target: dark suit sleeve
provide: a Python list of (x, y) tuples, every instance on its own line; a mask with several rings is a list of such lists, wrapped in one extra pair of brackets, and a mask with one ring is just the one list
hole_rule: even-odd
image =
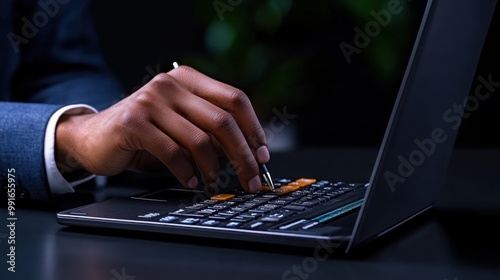
[(17, 188), (18, 199), (26, 199), (47, 200), (49, 197), (49, 191), (46, 174), (43, 151), (43, 146), (46, 126), (50, 116), (62, 106), (52, 105), (28, 104), (9, 102), (0, 102), (0, 114), (2, 121), (0, 125), (0, 153), (1, 157), (0, 166), (0, 177), (5, 194), (8, 180), (7, 175), (9, 169), (15, 169), (15, 184)]
[(56, 1), (46, 0), (40, 1), (45, 3), (50, 2), (57, 4), (57, 9), (51, 16), (37, 1), (18, 0), (16, 6), (15, 24), (16, 34), (23, 34), (26, 22), (21, 20), (24, 16), (34, 24), (32, 20), (35, 13), (44, 13), (48, 15), (46, 25), (35, 26), (34, 36), (19, 46), (19, 64), (11, 84), (10, 100), (17, 101), (0, 103), (0, 152), (1, 160), (0, 179), (5, 192), (7, 168), (16, 168), (18, 188), (34, 199), (48, 199), (50, 195), (45, 169), (43, 150), (46, 125), (52, 114), (63, 105), (82, 103), (90, 105), (99, 110), (106, 108), (122, 98), (122, 90), (119, 85), (106, 69), (100, 51), (91, 13), (91, 0), (64, 1), (68, 4), (60, 4)]
[[(15, 101), (60, 104), (85, 103), (94, 107), (99, 110), (107, 107), (122, 98), (122, 90), (116, 81), (107, 70), (100, 51), (98, 40), (93, 23), (91, 0), (69, 1), (65, 4), (60, 4), (56, 1), (44, 1), (53, 3), (52, 16), (49, 8), (44, 8), (35, 1), (23, 0), (18, 3), (17, 28), (20, 35), (27, 30), (25, 21), (21, 20), (26, 13), (32, 15), (39, 13), (48, 15), (45, 25), (37, 27), (36, 22), (32, 22), (35, 35), (25, 44), (20, 45), (20, 64), (12, 84), (12, 97)], [(29, 20), (34, 16), (27, 16)]]

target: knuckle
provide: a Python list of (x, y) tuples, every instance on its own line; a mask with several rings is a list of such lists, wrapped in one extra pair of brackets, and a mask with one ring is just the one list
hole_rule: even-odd
[(154, 88), (158, 89), (159, 88), (170, 88), (174, 86), (175, 84), (175, 79), (170, 75), (166, 73), (160, 73), (154, 77), (150, 82), (149, 84)]
[(249, 141), (253, 147), (259, 147), (263, 145), (267, 145), (267, 137), (265, 133), (263, 128), (259, 125), (261, 124), (257, 124), (253, 131), (255, 132), (255, 137), (252, 137), (250, 141)]
[(141, 131), (145, 124), (147, 120), (147, 112), (141, 106), (135, 105), (136, 106), (131, 106), (130, 110), (122, 110), (118, 118), (118, 123), (117, 121), (118, 126), (121, 130), (128, 131), (132, 133), (134, 132)]
[(230, 108), (242, 108), (250, 106), (250, 101), (246, 94), (242, 91), (238, 89), (234, 89), (234, 90), (230, 92), (227, 96), (227, 103)]
[(177, 69), (177, 71), (179, 71), (183, 73), (184, 74), (191, 75), (195, 73), (196, 71), (192, 68), (188, 66), (184, 65), (180, 65)]
[(212, 144), (210, 137), (206, 134), (202, 133), (197, 133), (192, 136), (192, 140), (191, 145), (193, 150), (202, 151), (206, 151), (212, 148)]
[(180, 160), (185, 156), (183, 151), (182, 148), (172, 141), (168, 141), (163, 148), (165, 155), (165, 163), (168, 167), (172, 164), (174, 164)]
[(157, 102), (155, 101), (154, 92), (154, 91), (148, 89), (142, 90), (139, 94), (135, 95), (134, 102), (134, 106), (133, 104), (131, 110), (138, 111), (148, 111), (148, 109), (153, 108)]
[(231, 114), (225, 111), (220, 111), (222, 112), (215, 113), (212, 117), (212, 123), (216, 130), (229, 131), (234, 129), (236, 125), (236, 122)]

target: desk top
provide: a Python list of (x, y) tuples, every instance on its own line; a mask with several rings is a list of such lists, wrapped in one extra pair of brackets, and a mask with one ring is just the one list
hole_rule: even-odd
[[(349, 256), (331, 254), (327, 243), (320, 245), (315, 249), (301, 249), (246, 243), (120, 231), (66, 228), (56, 223), (55, 212), (69, 206), (71, 198), (93, 195), (92, 199), (103, 199), (107, 196), (124, 195), (138, 190), (121, 186), (110, 186), (104, 189), (85, 188), (52, 206), (36, 205), (16, 210), (15, 246), (16, 273), (7, 272), (8, 238), (3, 224), (0, 236), (0, 279), (113, 279), (117, 280), (164, 279), (425, 279), (500, 279), (500, 231), (494, 227), (500, 217), (500, 150), (461, 150), (455, 152), (450, 168), (448, 185), (441, 191), (435, 210)], [(343, 149), (339, 150), (313, 150), (291, 153), (275, 154), (269, 166), (275, 176), (290, 174), (348, 180), (356, 178), (367, 180), (377, 151), (368, 149)], [(6, 208), (2, 207), (0, 216), (2, 223), (6, 225)], [(312, 164), (289, 164), (303, 162), (313, 159)], [(80, 199), (79, 204), (88, 202)]]

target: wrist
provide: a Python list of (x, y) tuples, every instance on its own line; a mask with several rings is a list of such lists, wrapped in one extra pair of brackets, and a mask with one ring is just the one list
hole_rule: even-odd
[(78, 121), (81, 117), (89, 115), (62, 115), (56, 125), (55, 139), (54, 152), (56, 165), (58, 169), (64, 177), (70, 176), (70, 174), (79, 173), (84, 170), (81, 157), (78, 155), (78, 151), (75, 149), (76, 145), (74, 144), (78, 143), (76, 135), (78, 132)]

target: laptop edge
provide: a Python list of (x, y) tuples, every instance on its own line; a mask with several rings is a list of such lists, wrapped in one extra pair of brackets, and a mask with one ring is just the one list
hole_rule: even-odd
[(476, 1), (431, 0), (428, 3), (415, 45), (391, 115), (370, 182), (370, 186), (359, 214), (347, 251), (362, 243), (380, 236), (425, 211), (431, 208), (440, 186), (444, 184), (446, 170), (453, 148), (458, 129), (457, 116), (449, 114), (455, 104), (464, 104), (472, 84), (483, 46), (496, 5), (496, 0)]

